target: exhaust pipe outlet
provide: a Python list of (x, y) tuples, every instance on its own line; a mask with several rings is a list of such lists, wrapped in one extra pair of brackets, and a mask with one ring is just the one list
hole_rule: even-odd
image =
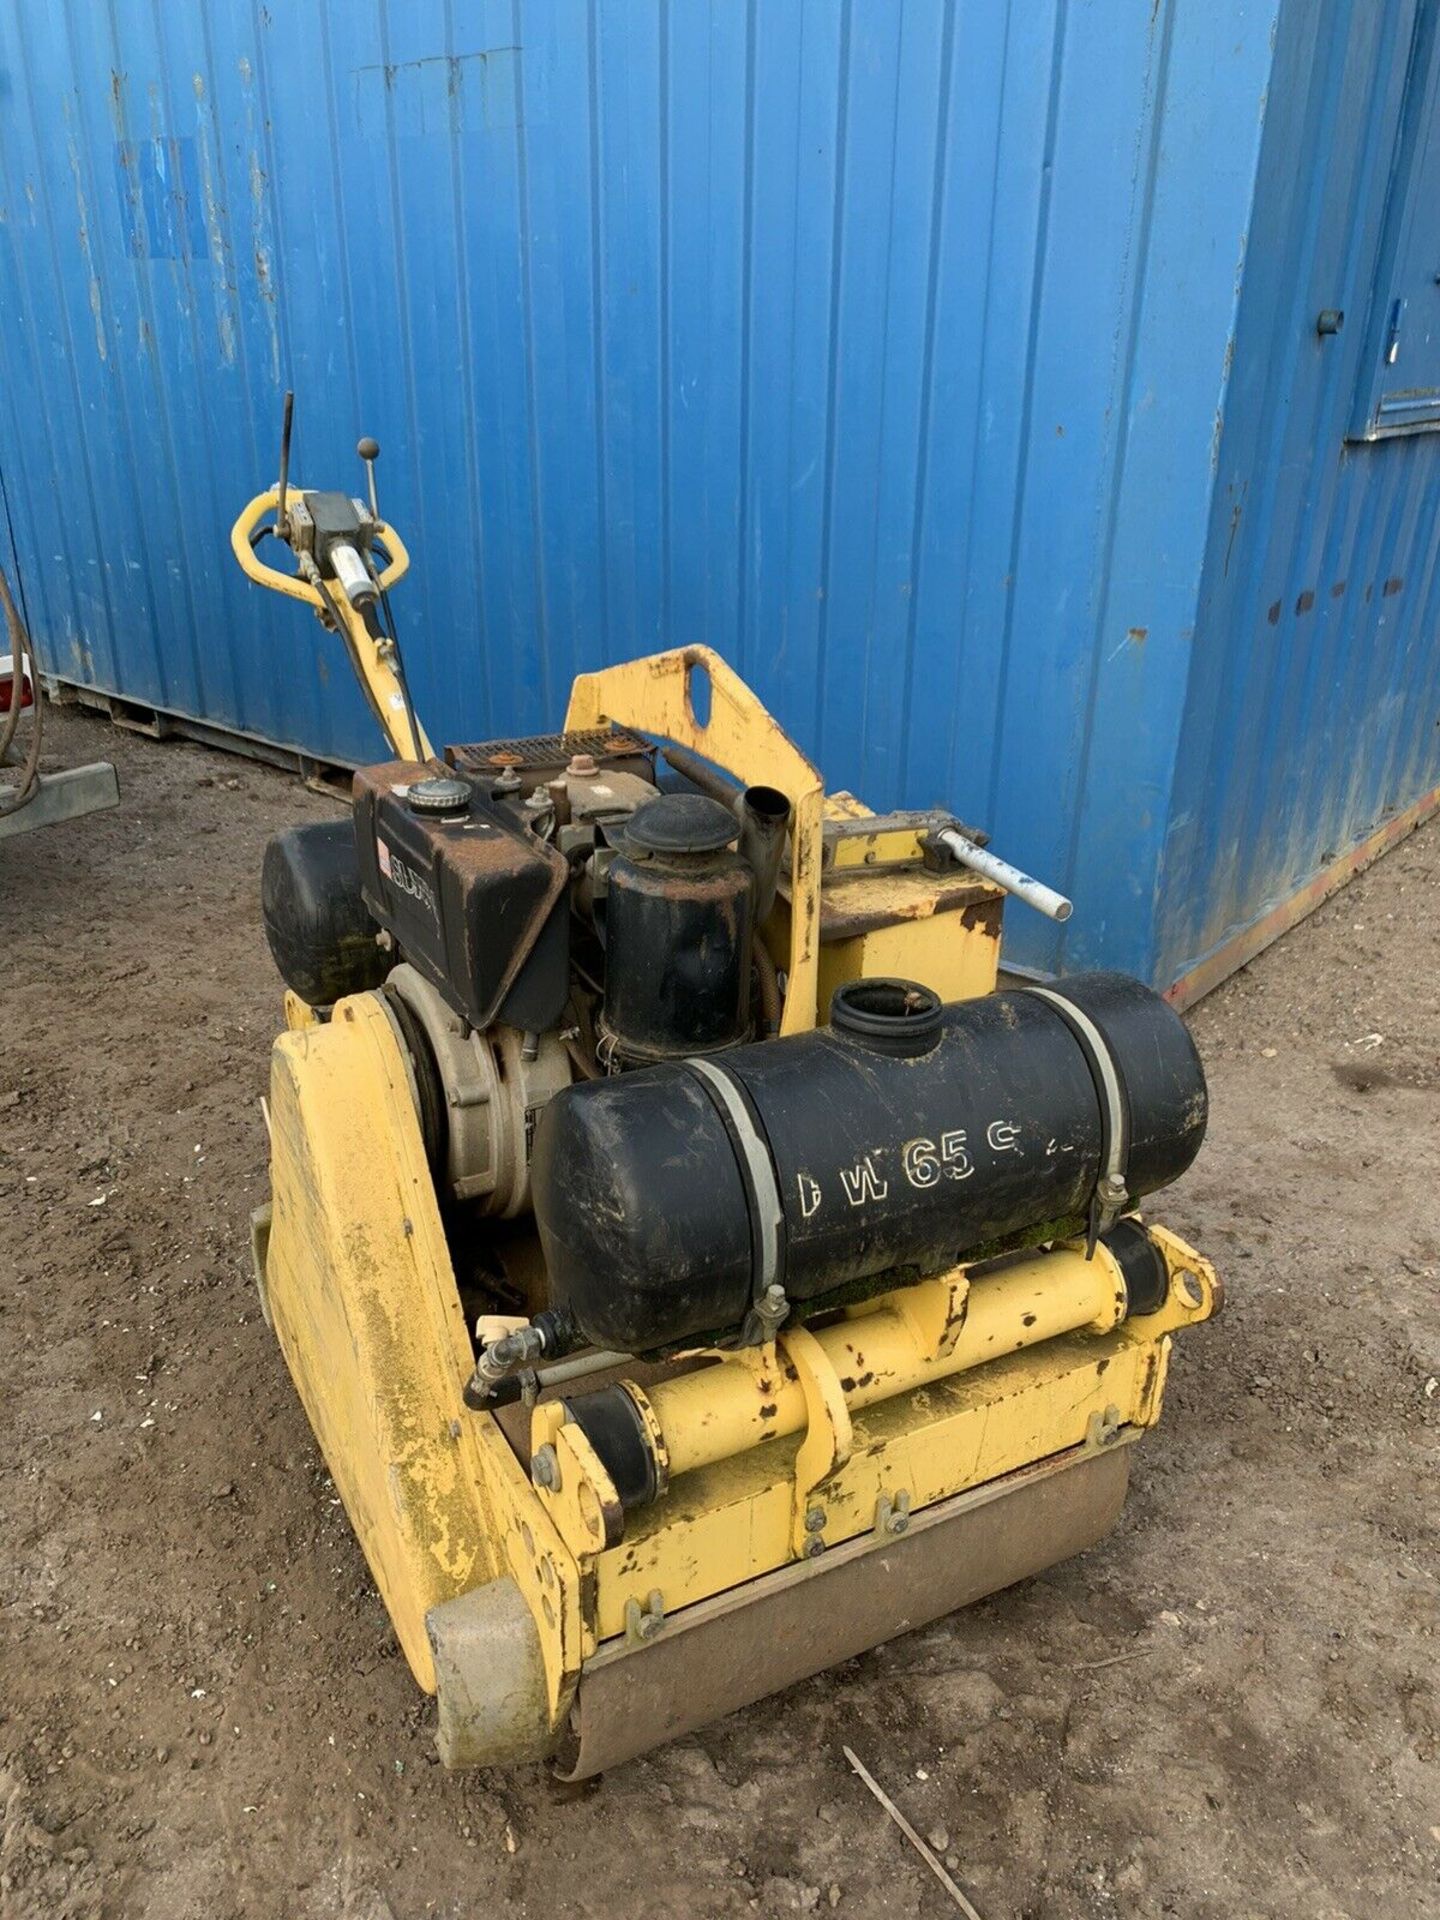
[(791, 804), (784, 794), (771, 786), (758, 785), (745, 788), (735, 799), (735, 813), (740, 822), (739, 852), (755, 874), (755, 924), (762, 927), (773, 907), (786, 838), (792, 815)]

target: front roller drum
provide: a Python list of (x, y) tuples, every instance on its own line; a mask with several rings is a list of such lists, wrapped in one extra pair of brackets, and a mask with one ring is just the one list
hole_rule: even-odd
[(431, 1610), (427, 1622), (437, 1676), (440, 1756), (449, 1766), (507, 1764), (549, 1757), (560, 1778), (582, 1781), (1043, 1570), (1093, 1545), (1116, 1522), (1129, 1480), (1125, 1434), (1110, 1449), (1059, 1456), (938, 1504), (911, 1518), (904, 1533), (866, 1536), (689, 1608), (645, 1642), (610, 1641), (586, 1662), (559, 1746), (546, 1735), (535, 1626), (513, 1582), (504, 1578)]

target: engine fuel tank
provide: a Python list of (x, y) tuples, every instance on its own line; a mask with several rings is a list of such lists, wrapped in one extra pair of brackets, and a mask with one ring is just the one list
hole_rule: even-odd
[(530, 830), (512, 796), (498, 797), (479, 782), (451, 775), (442, 765), (399, 761), (357, 770), (354, 779), (354, 830), (363, 901), (378, 924), (392, 933), (407, 959), (475, 1029), (498, 1021), (523, 1030), (544, 1031), (558, 1023), (569, 991), (568, 865), (564, 857)]
[(1176, 1180), (1192, 1162), (1203, 1140), (1208, 1106), (1203, 1069), (1184, 1023), (1156, 993), (1122, 974), (1077, 975), (1043, 992), (1019, 989), (943, 1006), (926, 990), (902, 982), (862, 981), (838, 992), (829, 1028), (573, 1087), (550, 1101), (538, 1126), (532, 1172), (534, 1206), (556, 1306), (568, 1308), (585, 1339), (599, 1346), (643, 1354), (734, 1334), (769, 1285), (779, 1284), (792, 1302), (878, 1291), (899, 1271), (927, 1272), (1086, 1228), (1119, 1121), (1124, 1192), (1112, 1195), (1112, 1212)]

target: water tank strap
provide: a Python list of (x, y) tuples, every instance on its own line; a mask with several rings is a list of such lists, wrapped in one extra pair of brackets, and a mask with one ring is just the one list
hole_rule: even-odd
[(742, 1175), (749, 1190), (756, 1233), (757, 1256), (754, 1275), (753, 1300), (764, 1301), (769, 1289), (780, 1282), (780, 1240), (783, 1218), (773, 1159), (741, 1089), (727, 1071), (710, 1058), (694, 1057), (682, 1062), (686, 1069), (701, 1079), (719, 1111), (740, 1158)]
[(1129, 1141), (1128, 1106), (1123, 1075), (1103, 1033), (1082, 1009), (1060, 992), (1038, 985), (1019, 989), (1050, 1004), (1071, 1029), (1088, 1063), (1101, 1100), (1102, 1146), (1100, 1165), (1090, 1207), (1087, 1255), (1092, 1255), (1097, 1239), (1110, 1228), (1125, 1210), (1128, 1195), (1127, 1168)]

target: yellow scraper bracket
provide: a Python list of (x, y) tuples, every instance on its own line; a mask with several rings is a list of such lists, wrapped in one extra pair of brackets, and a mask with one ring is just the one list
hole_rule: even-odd
[(799, 1325), (782, 1332), (778, 1341), (796, 1374), (804, 1397), (806, 1424), (795, 1462), (791, 1546), (796, 1555), (811, 1557), (823, 1550), (827, 1515), (821, 1502), (823, 1483), (850, 1459), (854, 1444), (853, 1428), (845, 1391), (818, 1338)]
[(552, 1401), (536, 1407), (532, 1420), (532, 1477), (561, 1535), (578, 1556), (592, 1555), (618, 1542), (623, 1535), (624, 1517), (619, 1494), (588, 1438), (577, 1424), (566, 1419), (564, 1401)]

